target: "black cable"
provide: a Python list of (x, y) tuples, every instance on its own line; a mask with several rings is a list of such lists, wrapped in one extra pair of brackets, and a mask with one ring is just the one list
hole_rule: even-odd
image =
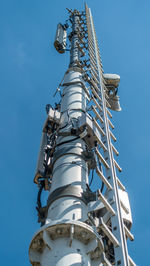
[(65, 125), (65, 126), (59, 128), (59, 130), (60, 130), (64, 129), (67, 125), (68, 127), (68, 121)]
[(41, 202), (41, 194), (44, 187), (44, 180), (41, 180), (40, 183), (40, 185), (37, 197), (37, 202), (38, 210), (42, 207)]
[(94, 169), (92, 169), (92, 176), (90, 181), (89, 186), (90, 187), (93, 181), (94, 175)]
[(100, 192), (101, 191), (102, 194), (104, 187), (104, 182), (102, 181)]
[[(102, 181), (100, 192), (101, 191), (102, 194), (104, 187), (104, 182)], [(100, 170), (102, 171), (102, 166), (99, 160), (98, 161)]]
[(92, 192), (92, 191), (87, 183), (86, 184), (88, 191)]
[(75, 138), (67, 141), (62, 142), (56, 145), (56, 147), (57, 147), (64, 144), (71, 142), (80, 138), (79, 136)]
[(39, 193), (38, 191), (37, 201), (37, 205), (36, 209), (38, 212), (38, 222), (41, 222), (41, 226), (43, 226), (45, 223), (45, 211), (43, 207), (42, 208), (41, 199), (41, 194), (45, 184), (44, 180), (41, 180), (40, 182)]

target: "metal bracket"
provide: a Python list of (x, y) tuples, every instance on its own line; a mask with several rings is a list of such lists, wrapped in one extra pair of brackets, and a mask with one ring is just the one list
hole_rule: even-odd
[(48, 198), (47, 205), (49, 209), (50, 204), (57, 199), (58, 199), (62, 197), (74, 197), (78, 198), (84, 202), (86, 204), (87, 204), (91, 201), (97, 200), (96, 199), (96, 194), (97, 193), (93, 192), (88, 191), (90, 190), (84, 191), (75, 186), (69, 185), (68, 185), (58, 188), (51, 193)]

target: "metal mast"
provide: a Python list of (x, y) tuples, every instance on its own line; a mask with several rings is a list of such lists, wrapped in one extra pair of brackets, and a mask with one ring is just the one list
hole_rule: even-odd
[[(64, 53), (66, 49), (67, 30), (69, 33), (68, 38), (70, 42), (70, 64), (60, 85), (62, 90), (61, 97), (61, 102), (54, 107), (47, 105), (46, 108), (48, 116), (44, 125), (38, 162), (34, 182), (38, 184), (39, 189), (37, 201), (38, 216), (42, 226), (32, 239), (29, 250), (30, 263), (35, 266), (57, 266), (84, 265), (89, 266), (116, 265), (127, 266), (135, 264), (128, 254), (127, 243), (127, 238), (133, 240), (134, 238), (130, 231), (132, 223), (131, 211), (127, 193), (123, 185), (117, 176), (116, 171), (122, 171), (115, 158), (119, 154), (112, 142), (117, 140), (112, 132), (114, 127), (111, 121), (112, 115), (109, 110), (120, 111), (119, 97), (117, 93), (120, 77), (115, 74), (104, 74), (94, 26), (91, 11), (86, 4), (85, 12), (73, 11), (68, 9), (71, 26), (70, 32), (68, 23), (58, 24), (54, 46), (59, 53)], [(90, 188), (94, 175), (94, 169), (96, 173), (95, 177), (100, 178), (102, 184), (101, 188), (94, 192)], [(42, 207), (41, 200), (41, 194), (44, 189), (49, 191), (49, 195), (46, 206)]]

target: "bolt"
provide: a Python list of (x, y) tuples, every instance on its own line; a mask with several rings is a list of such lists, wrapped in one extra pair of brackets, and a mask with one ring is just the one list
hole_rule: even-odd
[(57, 234), (61, 234), (62, 230), (60, 229), (56, 229), (56, 232)]
[(82, 232), (81, 235), (84, 239), (85, 238), (87, 234), (86, 232)]

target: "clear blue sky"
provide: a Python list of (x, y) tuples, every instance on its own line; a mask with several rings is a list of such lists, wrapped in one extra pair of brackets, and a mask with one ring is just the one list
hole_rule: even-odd
[[(44, 106), (48, 103), (54, 104), (57, 99), (52, 97), (67, 68), (69, 60), (68, 54), (60, 55), (55, 51), (53, 44), (57, 23), (64, 22), (67, 17), (66, 7), (71, 8), (76, 8), (80, 10), (84, 8), (84, 2), (80, 0), (49, 1), (33, 0), (22, 1), (18, 0), (2, 0), (0, 10), (0, 82), (1, 94), (0, 98), (1, 118), (0, 138), (1, 156), (1, 183), (0, 194), (1, 210), (0, 214), (1, 218), (0, 266), (29, 266), (28, 255), (28, 247), (33, 234), (39, 227), (35, 208), (37, 189), (33, 182), (34, 175), (42, 128), (46, 115)], [(149, 252), (150, 226), (150, 215), (149, 211), (150, 199), (150, 123), (149, 114), (150, 90), (149, 86), (150, 56), (150, 1), (128, 0), (124, 1), (116, 0), (87, 0), (89, 7), (91, 7), (103, 62), (105, 73), (117, 73), (122, 77), (119, 90), (122, 112), (114, 114), (115, 132), (118, 138), (117, 147), (120, 152), (119, 162), (123, 169), (120, 178), (125, 185), (129, 194), (132, 209), (133, 221), (132, 231), (135, 236), (135, 241), (129, 244), (129, 252), (131, 256), (139, 266), (150, 266)]]

